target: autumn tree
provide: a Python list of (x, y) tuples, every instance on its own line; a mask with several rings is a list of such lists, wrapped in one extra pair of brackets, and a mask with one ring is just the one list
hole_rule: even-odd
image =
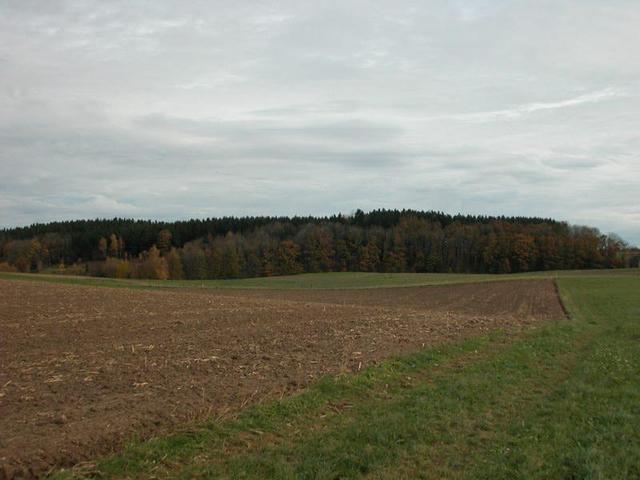
[(512, 271), (517, 272), (525, 272), (530, 270), (530, 265), (535, 264), (535, 248), (534, 239), (531, 235), (515, 234), (513, 237), (511, 250), (512, 254), (511, 261)]
[(560, 241), (556, 236), (547, 234), (539, 238), (537, 249), (538, 251), (538, 268), (542, 270), (554, 270), (561, 269), (563, 265), (562, 252)]
[(181, 254), (184, 274), (187, 279), (202, 279), (207, 278), (208, 269), (207, 266), (207, 259), (204, 251), (199, 245), (187, 244), (182, 250)]
[(303, 250), (305, 266), (307, 272), (315, 272), (330, 271), (333, 266), (333, 261), (334, 253), (333, 242), (331, 236), (326, 229), (320, 226), (311, 226), (303, 235), (302, 239), (303, 245)]
[(348, 269), (351, 257), (350, 253), (348, 250), (346, 241), (343, 239), (338, 239), (335, 244), (335, 268), (337, 271), (346, 272)]
[(97, 250), (98, 248), (98, 255), (99, 259), (103, 260), (106, 259), (108, 250), (108, 246), (107, 239), (104, 237), (100, 237), (98, 243)]
[(359, 270), (366, 272), (375, 272), (379, 270), (380, 260), (380, 250), (376, 243), (372, 242), (369, 242), (365, 245), (360, 246), (358, 256), (359, 260), (358, 265)]
[(172, 233), (167, 229), (163, 229), (158, 233), (157, 240), (157, 247), (161, 255), (166, 255), (170, 250), (172, 246)]
[(207, 272), (208, 278), (212, 278), (215, 279), (220, 278), (224, 278), (223, 259), (223, 250), (220, 244), (209, 247), (206, 251), (206, 258)]
[(276, 254), (276, 263), (277, 273), (281, 275), (297, 274), (302, 272), (303, 268), (299, 261), (301, 251), (299, 246), (291, 240), (283, 240), (279, 245)]
[(116, 235), (112, 233), (109, 238), (108, 253), (110, 257), (119, 257), (119, 251), (120, 251), (118, 239)]
[(165, 257), (168, 273), (169, 278), (173, 280), (180, 280), (184, 278), (184, 272), (181, 257), (179, 253), (175, 248), (171, 248), (169, 252)]
[(249, 250), (246, 255), (245, 270), (244, 272), (247, 277), (254, 277), (261, 276), (262, 270), (262, 265), (260, 257), (256, 250)]
[(125, 258), (126, 259), (127, 258), (126, 245), (124, 239), (120, 236), (118, 236), (118, 250), (121, 256)]
[(121, 259), (114, 257), (108, 257), (104, 263), (103, 272), (106, 277), (117, 278), (128, 278), (131, 274), (131, 269), (129, 261)]
[(403, 272), (406, 268), (406, 249), (400, 232), (393, 231), (386, 243), (383, 258), (384, 272)]
[(243, 264), (240, 252), (237, 243), (237, 239), (235, 235), (229, 232), (225, 237), (222, 247), (222, 276), (225, 278), (238, 278), (241, 273)]
[(161, 257), (159, 249), (154, 244), (149, 250), (142, 255), (141, 263), (139, 267), (139, 276), (143, 278), (164, 280), (168, 279), (168, 271), (165, 259)]
[(274, 218), (258, 217), (210, 219), (168, 223), (127, 220), (123, 219), (63, 222), (0, 231), (0, 261), (22, 271), (38, 271), (50, 265), (65, 265), (64, 272), (127, 275), (126, 271), (115, 272), (123, 263), (105, 262), (107, 258), (132, 259), (129, 265), (132, 276), (144, 275), (163, 276), (149, 266), (155, 262), (151, 247), (155, 243), (171, 277), (180, 277), (179, 260), (185, 278), (218, 278), (330, 271), (456, 272), (501, 273), (570, 268), (612, 268), (625, 266), (624, 243), (614, 236), (601, 234), (597, 229), (573, 226), (548, 219), (517, 217), (452, 216), (437, 212), (378, 210), (367, 213), (360, 211), (352, 216)]

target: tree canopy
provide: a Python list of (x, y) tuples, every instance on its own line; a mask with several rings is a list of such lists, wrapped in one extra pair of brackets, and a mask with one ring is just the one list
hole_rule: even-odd
[(572, 225), (545, 218), (453, 215), (432, 211), (398, 210), (376, 210), (366, 213), (359, 209), (352, 215), (335, 215), (328, 217), (226, 217), (166, 222), (117, 218), (55, 222), (0, 231), (0, 259), (7, 267), (25, 271), (38, 271), (44, 268), (77, 265), (73, 273), (150, 278), (228, 278), (330, 271), (431, 272), (505, 273), (538, 270), (618, 267), (624, 265), (624, 243), (616, 235), (602, 235), (597, 229)]

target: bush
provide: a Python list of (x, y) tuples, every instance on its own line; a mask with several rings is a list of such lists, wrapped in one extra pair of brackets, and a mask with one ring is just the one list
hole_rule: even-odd
[(9, 262), (3, 261), (5, 262), (0, 262), (0, 271), (3, 272), (15, 272), (18, 270), (13, 266), (8, 263)]
[(104, 262), (103, 271), (104, 275), (111, 278), (129, 278), (131, 273), (129, 261), (112, 257), (108, 257)]
[(140, 259), (136, 264), (134, 270), (134, 275), (136, 278), (165, 280), (169, 278), (167, 264), (164, 258), (160, 256), (160, 251), (153, 245), (148, 251), (143, 253)]

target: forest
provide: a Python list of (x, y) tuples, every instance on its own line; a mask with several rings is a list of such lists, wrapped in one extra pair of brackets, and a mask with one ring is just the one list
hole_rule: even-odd
[(601, 234), (597, 229), (543, 218), (449, 215), (441, 212), (406, 210), (376, 210), (366, 213), (358, 209), (354, 214), (324, 217), (229, 217), (165, 222), (116, 218), (45, 223), (0, 231), (0, 270), (72, 274), (126, 278), (177, 279), (235, 278), (335, 271), (400, 272), (512, 273), (541, 270), (615, 268), (626, 266), (622, 253), (626, 246), (618, 236)]

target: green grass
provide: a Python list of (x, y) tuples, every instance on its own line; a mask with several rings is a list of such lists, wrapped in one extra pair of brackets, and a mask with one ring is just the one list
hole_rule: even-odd
[[(566, 275), (557, 282), (572, 319), (562, 319), (519, 334), (493, 333), (460, 343), (429, 349), (370, 368), (358, 374), (325, 378), (300, 395), (247, 409), (233, 418), (212, 420), (167, 437), (131, 443), (121, 454), (99, 460), (95, 467), (78, 476), (109, 478), (232, 478), (333, 479), (337, 478), (606, 479), (640, 478), (640, 276), (602, 274), (594, 275)], [(57, 472), (55, 478), (73, 477), (72, 472)]]
[[(68, 284), (88, 285), (121, 288), (236, 288), (267, 289), (331, 289), (393, 287), (433, 285), (538, 278), (548, 278), (601, 275), (603, 270), (586, 270), (582, 271), (564, 271), (532, 272), (521, 274), (498, 275), (492, 274), (404, 273), (380, 273), (346, 272), (318, 273), (284, 276), (223, 280), (134, 280), (46, 274), (29, 274), (0, 272), (0, 279), (24, 280)], [(606, 271), (608, 275), (623, 276), (640, 276), (640, 269), (626, 269)]]

